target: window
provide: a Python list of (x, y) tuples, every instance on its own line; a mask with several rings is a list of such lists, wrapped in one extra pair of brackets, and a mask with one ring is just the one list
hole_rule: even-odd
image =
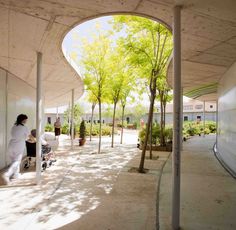
[(184, 121), (188, 121), (188, 116), (184, 116)]
[(47, 123), (50, 124), (51, 124), (51, 117), (47, 117)]
[(193, 105), (184, 105), (183, 108), (183, 110), (193, 110)]
[(202, 109), (203, 107), (203, 105), (195, 105), (195, 109)]

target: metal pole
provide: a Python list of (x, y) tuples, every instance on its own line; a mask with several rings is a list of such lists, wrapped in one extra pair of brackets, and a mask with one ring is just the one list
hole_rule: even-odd
[(203, 102), (203, 137), (205, 137), (205, 99)]
[(36, 146), (36, 184), (38, 184), (40, 183), (41, 175), (41, 141), (42, 123), (42, 80), (42, 54), (41, 52), (37, 52), (37, 80), (36, 107), (36, 135), (37, 139)]
[(181, 149), (181, 135), (182, 131), (181, 124), (181, 113), (182, 115), (181, 106), (181, 48), (181, 6), (175, 6), (173, 10), (174, 17), (173, 30), (173, 41), (174, 45), (173, 54), (173, 63), (174, 95), (174, 109), (173, 132), (173, 142), (172, 165), (172, 229), (176, 230), (180, 228), (180, 165), (181, 161), (180, 157)]
[(72, 99), (71, 106), (71, 148), (73, 151), (74, 147), (74, 143), (73, 145), (74, 137), (74, 89), (72, 89), (72, 96), (71, 101)]

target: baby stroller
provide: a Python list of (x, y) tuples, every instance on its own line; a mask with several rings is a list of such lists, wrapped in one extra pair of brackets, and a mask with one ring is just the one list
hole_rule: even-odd
[[(31, 159), (36, 157), (36, 143), (33, 143), (26, 141), (26, 145), (27, 159), (23, 162), (23, 166), (26, 170), (27, 169), (30, 167), (32, 161), (33, 160)], [(51, 147), (47, 145), (46, 146), (42, 145), (42, 149), (41, 160), (42, 158), (41, 164), (42, 170), (46, 170), (46, 168), (52, 165), (51, 154)]]

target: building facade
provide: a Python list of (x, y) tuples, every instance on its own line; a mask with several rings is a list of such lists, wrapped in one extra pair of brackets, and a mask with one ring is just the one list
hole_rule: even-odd
[[(204, 108), (204, 102), (203, 102), (196, 100), (190, 100), (189, 102), (185, 102), (183, 105), (183, 121), (200, 121), (204, 119), (204, 116), (206, 121), (216, 121), (217, 117), (216, 112), (216, 102), (205, 102), (205, 113), (203, 112)], [(173, 104), (167, 104), (166, 109), (166, 124), (173, 124)], [(160, 108), (159, 106), (157, 107), (158, 111), (159, 112), (155, 112), (153, 116), (153, 121), (160, 123)], [(144, 122), (147, 122), (148, 114), (146, 114), (143, 118)]]

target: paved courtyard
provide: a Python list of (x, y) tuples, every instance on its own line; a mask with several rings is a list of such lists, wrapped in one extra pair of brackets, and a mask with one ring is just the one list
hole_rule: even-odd
[(140, 152), (136, 147), (137, 139), (137, 133), (129, 131), (125, 133), (123, 146), (119, 144), (119, 136), (116, 137), (114, 149), (110, 147), (110, 137), (103, 138), (102, 143), (102, 154), (96, 154), (96, 150), (97, 140), (95, 139), (91, 142), (87, 141), (85, 146), (79, 148), (77, 140), (75, 143), (75, 150), (71, 151), (69, 145), (71, 140), (61, 137), (61, 144), (57, 152), (57, 162), (51, 167), (42, 173), (42, 181), (40, 185), (32, 185), (36, 173), (31, 170), (24, 172), (20, 180), (12, 183), (9, 187), (0, 187), (1, 208), (0, 221), (0, 229), (75, 229), (88, 230), (96, 229), (100, 230), (109, 229), (123, 229), (132, 230), (155, 229), (156, 225), (156, 206), (158, 187), (158, 183), (160, 172), (170, 153), (162, 152), (153, 154), (160, 157), (156, 160), (146, 160), (145, 167), (149, 169), (148, 174), (141, 174), (134, 172), (129, 172), (130, 168), (139, 166)]

